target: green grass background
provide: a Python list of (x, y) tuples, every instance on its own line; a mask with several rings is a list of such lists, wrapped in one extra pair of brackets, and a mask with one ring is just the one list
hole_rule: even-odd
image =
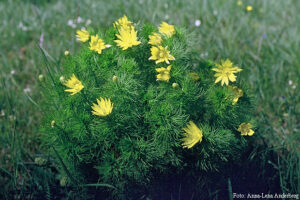
[[(282, 192), (300, 193), (300, 163), (299, 159), (300, 147), (300, 36), (300, 0), (243, 0), (243, 6), (238, 6), (236, 0), (126, 0), (100, 0), (65, 1), (53, 0), (0, 0), (0, 18), (1, 22), (0, 31), (0, 151), (0, 195), (8, 191), (17, 191), (14, 197), (19, 198), (21, 193), (37, 187), (42, 191), (47, 192), (47, 184), (43, 184), (45, 180), (56, 180), (52, 170), (35, 167), (34, 158), (47, 154), (39, 145), (39, 125), (42, 113), (37, 103), (41, 94), (38, 88), (39, 82), (38, 78), (39, 74), (46, 74), (45, 62), (38, 46), (41, 45), (48, 52), (47, 56), (53, 67), (63, 67), (60, 63), (64, 56), (64, 51), (69, 50), (71, 54), (76, 54), (80, 47), (75, 38), (75, 31), (85, 26), (87, 20), (92, 23), (88, 26), (97, 29), (104, 29), (112, 25), (113, 21), (126, 14), (132, 22), (140, 23), (149, 22), (158, 26), (162, 20), (178, 26), (182, 26), (195, 33), (195, 37), (199, 42), (199, 56), (217, 61), (228, 58), (245, 70), (240, 74), (244, 82), (248, 83), (256, 98), (257, 106), (256, 116), (258, 124), (255, 142), (259, 146), (264, 145), (264, 149), (258, 148), (249, 159), (258, 156), (262, 156), (269, 152), (276, 152), (275, 160), (264, 159), (265, 164), (273, 167), (277, 174)], [(251, 12), (246, 11), (246, 5), (254, 6)], [(201, 26), (194, 26), (197, 19), (201, 21)], [(75, 28), (68, 25), (69, 19), (73, 21)], [(77, 22), (79, 15), (83, 22)], [(30, 199), (30, 193), (26, 194)]]

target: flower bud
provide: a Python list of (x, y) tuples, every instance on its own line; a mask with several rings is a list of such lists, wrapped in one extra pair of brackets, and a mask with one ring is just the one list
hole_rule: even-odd
[(112, 78), (114, 83), (117, 83), (118, 81), (118, 77), (114, 75), (113, 78)]
[(60, 81), (62, 84), (66, 81), (65, 80), (64, 76), (60, 76)]
[(63, 177), (60, 181), (60, 184), (62, 187), (67, 186), (68, 182), (68, 181), (67, 177)]
[(65, 56), (68, 56), (69, 55), (69, 51), (67, 49), (64, 53)]
[(190, 75), (191, 79), (195, 82), (197, 82), (200, 78), (197, 73), (191, 72)]
[(34, 160), (35, 164), (36, 164), (40, 166), (42, 166), (46, 164), (47, 162), (47, 160), (43, 158), (39, 157), (35, 158), (35, 162)]
[(12, 115), (10, 115), (9, 118), (10, 123), (13, 123), (16, 119), (16, 117)]
[(40, 82), (43, 82), (44, 81), (44, 77), (41, 73), (38, 77)]
[(56, 123), (53, 119), (51, 122), (51, 127), (54, 128), (54, 127), (56, 124)]
[(172, 86), (175, 90), (176, 89), (180, 86), (176, 83), (173, 83)]

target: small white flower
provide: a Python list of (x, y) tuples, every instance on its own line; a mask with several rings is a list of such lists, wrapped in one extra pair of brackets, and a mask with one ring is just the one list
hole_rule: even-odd
[(213, 16), (214, 14), (216, 16), (218, 13), (217, 9), (216, 11), (215, 9), (213, 12)]
[(77, 23), (79, 23), (83, 22), (83, 20), (79, 15), (77, 18)]
[(12, 115), (10, 115), (9, 118), (10, 122), (12, 122), (16, 120), (16, 116)]
[(0, 115), (2, 117), (6, 116), (5, 115), (5, 111), (3, 110), (1, 110)]
[(68, 20), (68, 26), (73, 27), (71, 28), (76, 28), (76, 24), (72, 21), (74, 20)]
[(293, 84), (292, 89), (296, 89), (296, 85), (294, 85)]
[(85, 26), (89, 26), (91, 23), (91, 19), (88, 19), (85, 24)]
[(205, 53), (201, 53), (200, 56), (203, 57), (203, 58), (208, 56), (208, 52), (203, 52)]
[(196, 20), (195, 21), (195, 26), (198, 27), (201, 25), (201, 21), (198, 19)]
[(27, 87), (23, 90), (25, 94), (26, 93), (30, 93), (31, 91), (32, 90), (28, 87)]
[(72, 26), (73, 24), (73, 20), (68, 20), (68, 24), (67, 22), (68, 26)]
[(44, 37), (43, 33), (41, 33), (39, 43), (42, 48), (43, 45)]
[(20, 27), (20, 29), (24, 26), (22, 22), (19, 22), (18, 27), (19, 29)]
[(19, 28), (24, 31), (27, 31), (28, 29), (29, 28), (22, 24), (24, 23), (20, 22), (18, 26), (18, 28)]
[(11, 70), (10, 74), (13, 75), (16, 73), (14, 69), (12, 70)]
[(290, 79), (288, 83), (290, 84), (288, 85), (290, 85), (294, 84), (293, 83), (292, 79), (291, 81)]
[(169, 20), (169, 15), (167, 13), (165, 16), (166, 21), (168, 18)]

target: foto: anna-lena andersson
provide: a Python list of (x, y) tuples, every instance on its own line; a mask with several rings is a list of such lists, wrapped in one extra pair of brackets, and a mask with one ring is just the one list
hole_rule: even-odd
[(285, 194), (286, 193), (280, 194), (276, 194), (278, 193), (272, 194), (263, 194), (265, 193), (257, 194), (249, 194), (248, 192), (247, 197), (248, 198), (254, 198), (252, 199), (256, 198), (265, 199), (263, 198), (268, 199), (280, 199), (285, 198), (292, 199), (296, 199), (298, 200), (299, 198), (299, 194), (289, 194), (291, 193)]

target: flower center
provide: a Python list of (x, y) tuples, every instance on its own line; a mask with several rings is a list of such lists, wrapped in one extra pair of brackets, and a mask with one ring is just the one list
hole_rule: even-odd
[(242, 131), (243, 133), (247, 133), (248, 135), (249, 129), (247, 126), (242, 126)]

